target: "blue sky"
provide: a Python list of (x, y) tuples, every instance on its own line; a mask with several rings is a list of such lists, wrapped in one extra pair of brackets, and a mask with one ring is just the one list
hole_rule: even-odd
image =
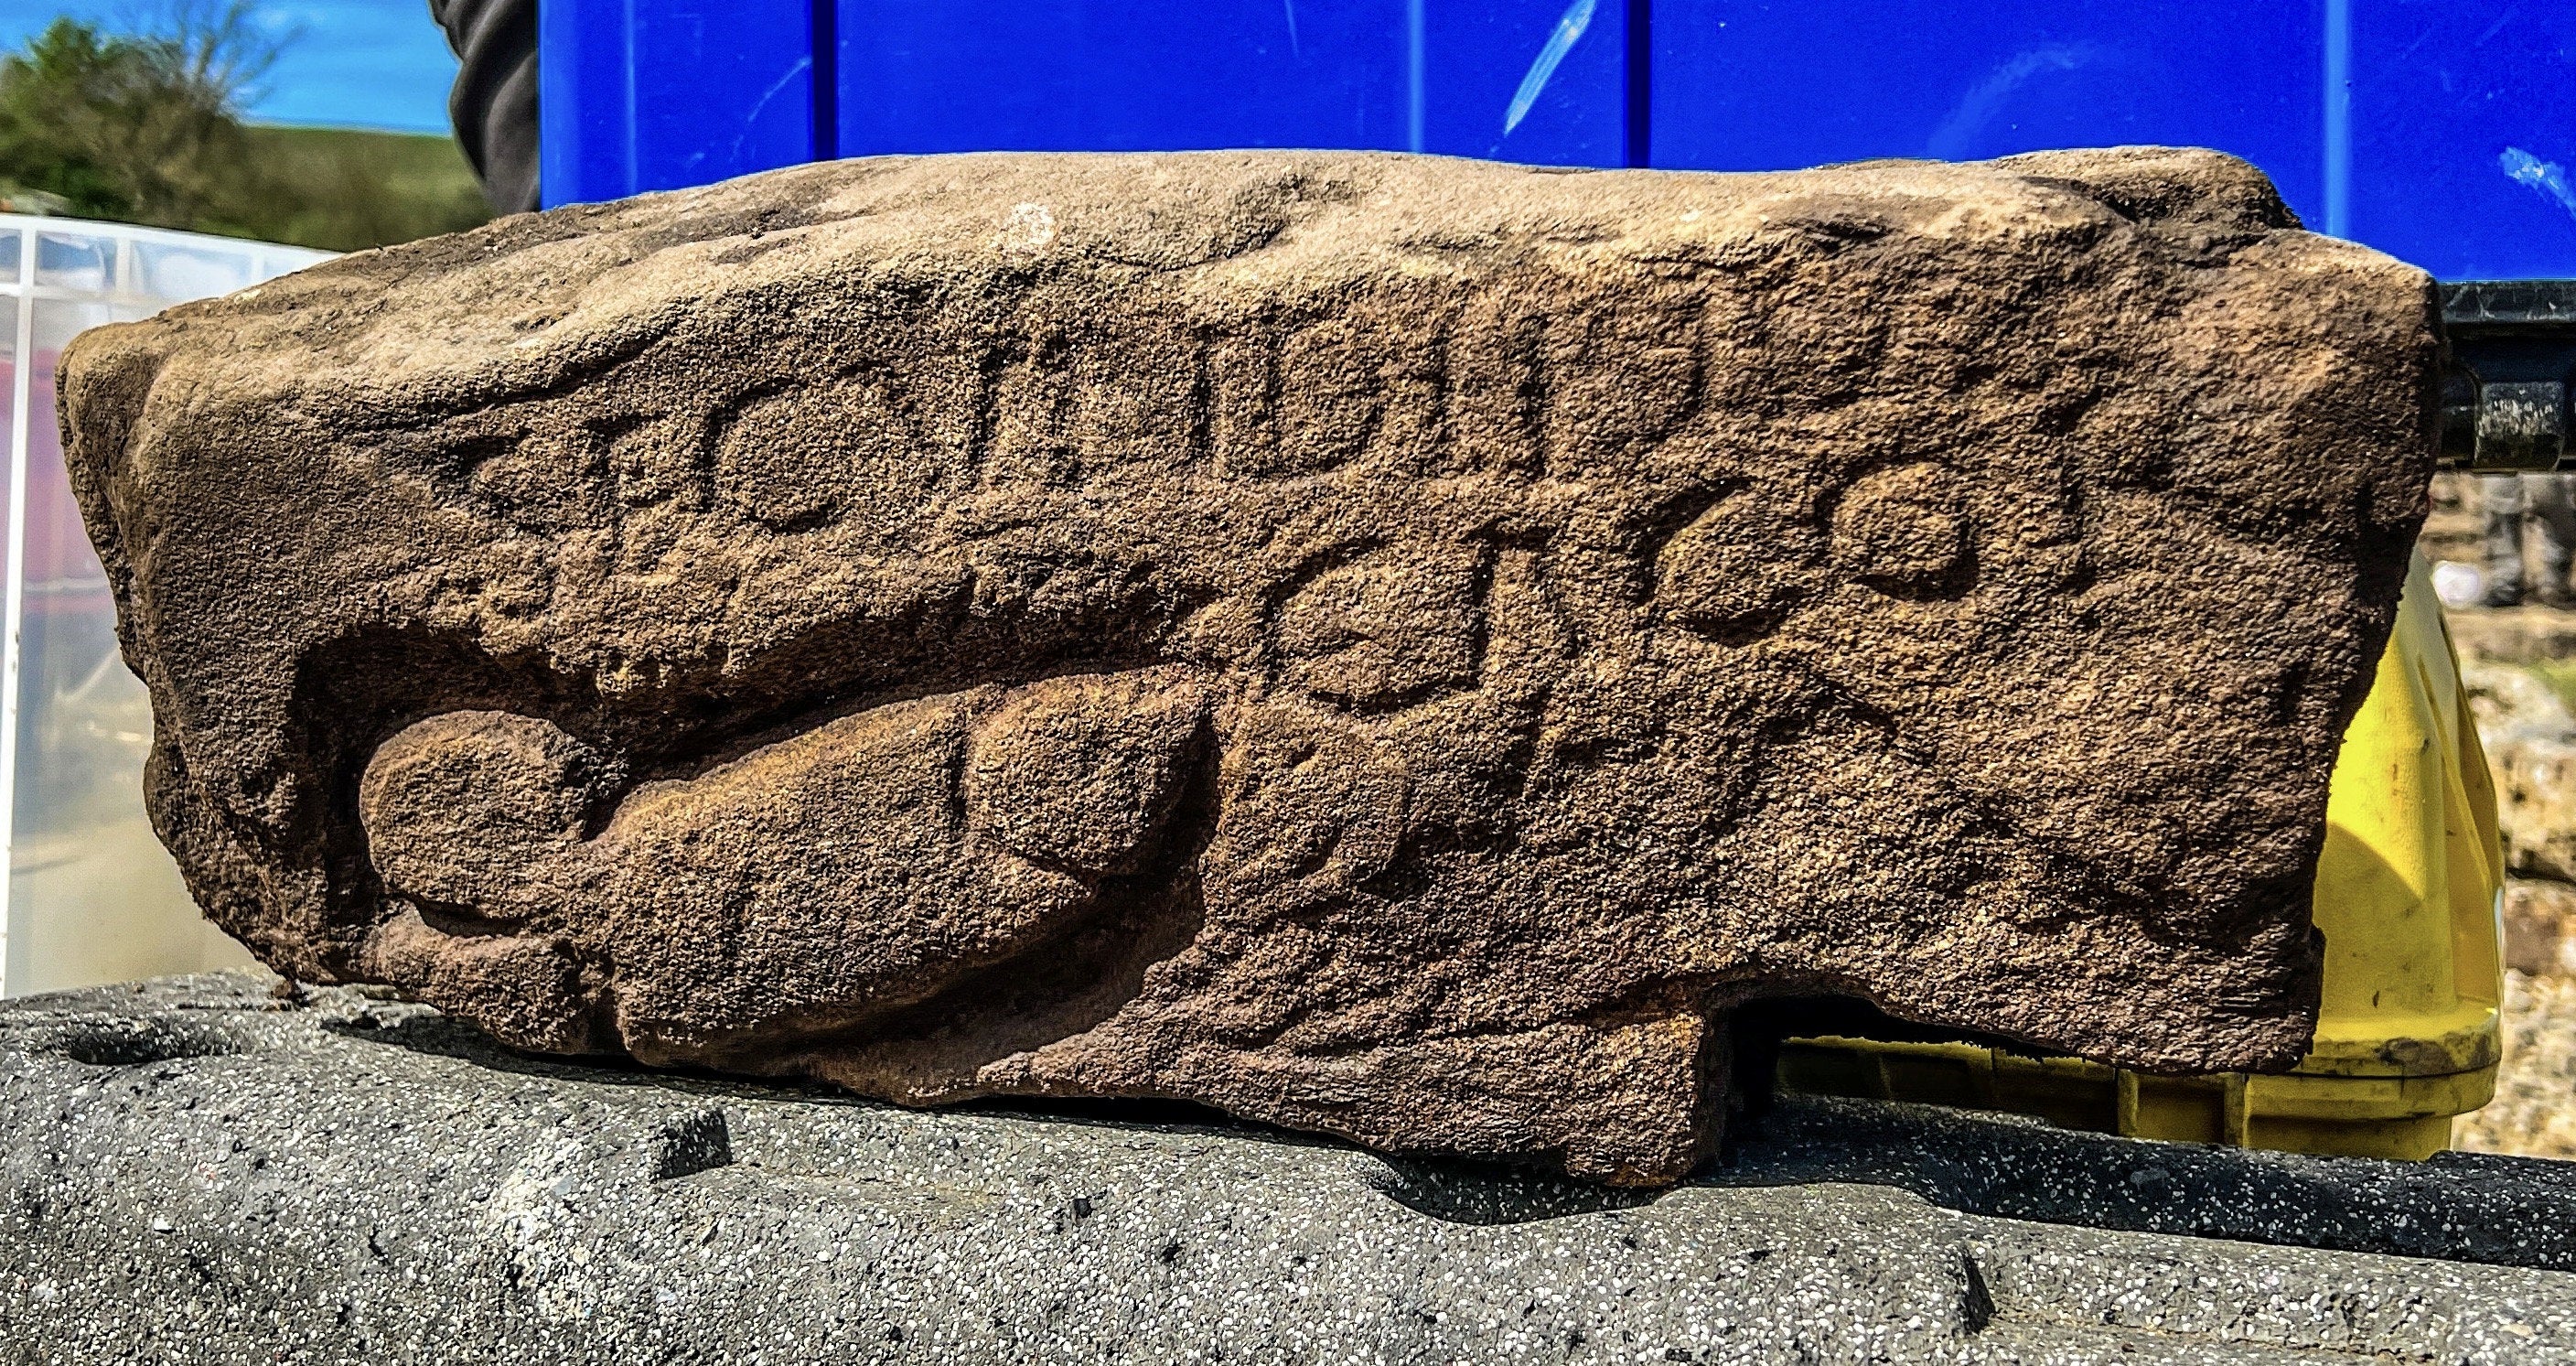
[[(456, 68), (439, 28), (429, 19), (426, 0), (263, 0), (259, 14), (278, 31), (302, 30), (266, 78), (266, 93), (249, 109), (253, 119), (269, 122), (423, 131), (446, 130), (445, 97)], [(91, 20), (108, 27), (131, 27), (130, 16), (155, 12), (151, 0), (0, 0), (0, 47), (17, 48), (59, 14)]]

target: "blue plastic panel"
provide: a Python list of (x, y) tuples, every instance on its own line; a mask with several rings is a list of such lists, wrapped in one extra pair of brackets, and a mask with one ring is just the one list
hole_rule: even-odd
[(955, 0), (838, 0), (839, 150), (843, 155), (972, 150), (1167, 150), (1232, 147), (1315, 147), (1420, 150), (1558, 164), (1619, 165), (1627, 161), (1627, 0)]
[(2074, 0), (1661, 0), (1652, 12), (1654, 165), (1714, 169), (1779, 169), (1870, 157), (1979, 158), (2050, 147), (2142, 142), (2220, 147), (2262, 166), (2311, 228), (2364, 241), (2449, 279), (2576, 276), (2576, 6), (2507, 0), (2292, 0), (2284, 5), (2202, 0), (2116, 5)]
[(816, 157), (811, 5), (805, 0), (542, 0), (540, 5), (541, 183), (548, 206), (707, 183)]
[(2576, 277), (2576, 5), (2515, 0), (2373, 0), (2357, 5), (2352, 30), (2354, 153), (2351, 235), (2449, 279)]
[(1153, 150), (1237, 146), (1411, 149), (1552, 164), (1772, 170), (1871, 157), (1980, 158), (2051, 147), (2143, 142), (2221, 147), (2263, 167), (2310, 226), (2377, 245), (2448, 278), (2576, 276), (2576, 4), (2499, 0), (2155, 0), (1484, 0), (543, 0), (541, 50), (546, 202), (572, 202), (710, 181), (820, 156), (992, 149)]
[(2249, 4), (2239, 0), (2160, 0), (2152, 5), (2059, 0), (1664, 0), (1653, 11), (1653, 164), (1694, 169), (1782, 169), (1876, 157), (1976, 159), (2056, 147), (2140, 143), (2217, 146), (2261, 165), (2309, 222), (2322, 222), (2327, 188), (2322, 148), (2324, 6), (2306, 1)]

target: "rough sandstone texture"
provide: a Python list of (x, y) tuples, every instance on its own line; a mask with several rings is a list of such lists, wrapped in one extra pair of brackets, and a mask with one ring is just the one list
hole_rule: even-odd
[(2434, 318), (2428, 279), (2371, 251), (2305, 234), (2257, 172), (2216, 154), (2136, 149), (1766, 175), (1580, 173), (1374, 155), (981, 156), (824, 164), (358, 255), (219, 301), (84, 335), (64, 360), (73, 475), (156, 706), (153, 814), (207, 911), (285, 973), (393, 982), (523, 1048), (818, 1077), (913, 1104), (997, 1094), (1180, 1097), (1385, 1148), (1541, 1158), (1614, 1183), (1675, 1180), (1714, 1140), (1729, 1007), (1758, 995), (1857, 995), (1899, 1015), (2154, 1070), (2285, 1066), (2311, 1031), (2317, 961), (2306, 905), (2333, 755), (2392, 617), (2429, 470)]

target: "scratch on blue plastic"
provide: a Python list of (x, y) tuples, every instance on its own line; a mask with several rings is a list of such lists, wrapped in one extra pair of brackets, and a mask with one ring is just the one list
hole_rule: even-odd
[(2004, 63), (1965, 94), (1933, 130), (1925, 152), (1934, 159), (1955, 160), (1969, 154), (1975, 140), (2000, 111), (2010, 95), (2042, 71), (2071, 72), (2103, 58), (2102, 50), (2089, 44), (2043, 46), (2021, 53)]
[(771, 86), (764, 90), (741, 120), (740, 129), (728, 148), (728, 159), (738, 162), (749, 138), (761, 115), (777, 97), (795, 85), (800, 77), (810, 75), (814, 65), (811, 55), (794, 62)]
[(816, 154), (811, 0), (541, 0), (538, 14), (542, 182), (547, 205), (592, 201), (696, 184), (805, 160)]
[(623, 23), (616, 46), (623, 74), (622, 84), (621, 160), (627, 192), (631, 193), (642, 184), (642, 150), (638, 133), (641, 108), (642, 62), (637, 49), (642, 27), (638, 20), (635, 0), (620, 0)]
[(2572, 216), (2576, 216), (2576, 187), (2572, 187), (2559, 163), (2545, 161), (2522, 149), (2508, 146), (2497, 158), (2500, 167), (2509, 178), (2553, 199)]
[(1405, 17), (1407, 150), (1418, 153), (1426, 150), (1427, 97), (1426, 92), (1426, 0), (1407, 0)]
[(1540, 50), (1514, 94), (1505, 113), (1503, 132), (1507, 138), (1523, 122), (1564, 59), (1588, 29), (1595, 12), (1596, 0), (1573, 0)]
[(2353, 96), (2351, 0), (2325, 0), (2323, 47), (2322, 165), (2324, 180), (2325, 233), (2340, 238), (2351, 238), (2351, 186), (2354, 160), (2351, 121)]

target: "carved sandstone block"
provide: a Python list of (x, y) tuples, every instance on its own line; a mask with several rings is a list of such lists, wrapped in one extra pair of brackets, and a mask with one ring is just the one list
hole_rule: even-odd
[(2152, 149), (1760, 175), (1565, 173), (1389, 155), (888, 158), (803, 168), (354, 256), (233, 297), (85, 335), (65, 360), (74, 476), (157, 710), (153, 813), (208, 912), (284, 972), (395, 982), (523, 1047), (822, 1077), (910, 1104), (997, 1094), (1176, 1097), (1382, 1146), (1545, 1158), (1612, 1182), (1668, 1182), (1709, 1150), (1731, 1006), (1785, 993), (1861, 996), (1899, 1015), (2155, 1070), (2285, 1065), (2310, 1032), (2317, 961), (2306, 904), (2332, 760), (2389, 625), (2428, 476), (2433, 319), (2426, 278), (2368, 250), (2306, 235), (2252, 169), (2217, 155)]

